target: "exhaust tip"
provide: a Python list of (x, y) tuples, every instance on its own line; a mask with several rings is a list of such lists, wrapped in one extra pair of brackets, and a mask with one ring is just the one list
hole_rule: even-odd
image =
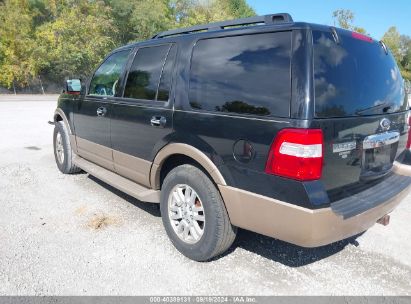
[(390, 215), (386, 215), (384, 216), (378, 220), (377, 219), (377, 223), (383, 225), (383, 226), (387, 226), (390, 222)]

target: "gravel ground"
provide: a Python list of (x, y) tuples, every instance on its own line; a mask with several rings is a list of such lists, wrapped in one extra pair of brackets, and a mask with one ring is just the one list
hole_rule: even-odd
[(306, 249), (242, 230), (229, 253), (209, 263), (199, 263), (191, 261), (179, 254), (168, 240), (162, 225), (159, 212), (155, 205), (142, 203), (112, 188), (85, 173), (67, 176), (57, 171), (52, 151), (52, 126), (47, 124), (54, 110), (56, 96), (0, 96), (0, 218), (0, 295), (246, 295), (411, 295), (411, 195), (393, 212), (390, 226), (376, 225), (361, 236), (317, 249)]

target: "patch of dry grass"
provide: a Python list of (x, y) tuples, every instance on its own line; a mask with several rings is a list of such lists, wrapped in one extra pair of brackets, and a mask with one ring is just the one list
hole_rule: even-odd
[(105, 215), (103, 214), (94, 214), (94, 216), (87, 222), (87, 226), (92, 229), (95, 230), (100, 230), (105, 228), (109, 226), (117, 226), (121, 224), (121, 222), (117, 217)]

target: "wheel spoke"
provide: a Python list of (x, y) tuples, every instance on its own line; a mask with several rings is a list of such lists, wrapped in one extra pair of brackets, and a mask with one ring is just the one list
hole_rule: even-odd
[(182, 219), (182, 216), (180, 212), (179, 211), (176, 213), (174, 213), (170, 215), (170, 218), (173, 220), (177, 220)]
[(189, 229), (191, 234), (194, 239), (198, 239), (200, 235), (196, 230), (193, 224)]
[(180, 210), (180, 209), (177, 205), (174, 205), (170, 206), (170, 211), (175, 212), (179, 212)]
[(184, 202), (188, 203), (190, 199), (191, 195), (193, 192), (194, 191), (190, 188), (186, 187), (184, 195)]
[(178, 193), (177, 192), (173, 192), (173, 196), (175, 203), (176, 201), (177, 206), (181, 206), (183, 202), (182, 202), (180, 197)]
[(183, 226), (184, 224), (183, 237), (185, 239), (187, 239), (189, 234), (190, 228), (189, 230), (189, 226), (183, 219), (182, 223), (184, 223)]
[(195, 205), (195, 201), (197, 197), (197, 195), (195, 191), (193, 190), (192, 189), (191, 194), (188, 200), (190, 206), (194, 206)]
[(177, 224), (176, 228), (176, 232), (179, 234), (181, 234), (184, 230), (184, 225), (183, 221), (181, 221)]
[(179, 198), (179, 201), (182, 203), (184, 203), (185, 199), (184, 193), (182, 192), (182, 188), (179, 187), (177, 191), (177, 194)]
[(194, 221), (193, 226), (194, 229), (199, 236), (202, 236), (203, 232), (203, 230), (196, 221)]
[(200, 221), (204, 222), (205, 220), (205, 216), (203, 215), (198, 214), (194, 214), (194, 217), (193, 215), (194, 220), (199, 221)]

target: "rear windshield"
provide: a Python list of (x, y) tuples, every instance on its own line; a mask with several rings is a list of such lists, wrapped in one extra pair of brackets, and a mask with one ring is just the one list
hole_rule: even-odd
[(336, 44), (331, 32), (313, 31), (314, 51), (315, 102), (315, 112), (317, 117), (341, 117), (361, 115), (372, 115), (396, 112), (406, 110), (404, 83), (399, 70), (391, 53), (386, 54), (381, 44), (375, 41), (368, 41), (352, 37), (351, 32), (343, 31), (338, 32), (340, 43)]

